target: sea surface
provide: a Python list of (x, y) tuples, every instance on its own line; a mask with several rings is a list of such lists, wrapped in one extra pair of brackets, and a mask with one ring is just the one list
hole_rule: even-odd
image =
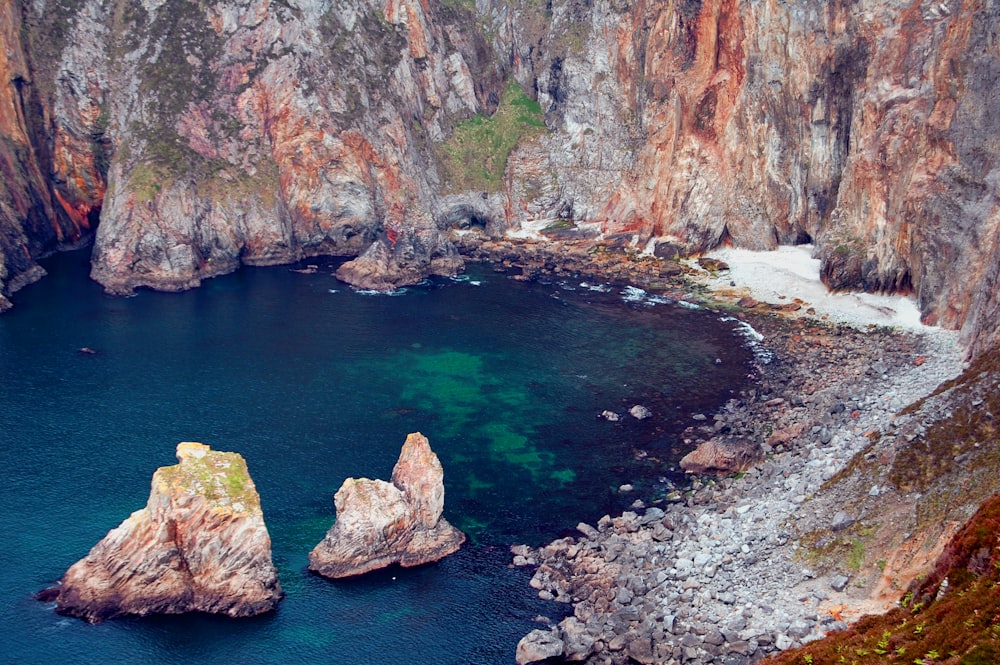
[[(0, 645), (3, 663), (243, 663), (318, 663), (364, 665), (512, 664), (515, 644), (542, 615), (558, 621), (570, 608), (541, 600), (527, 584), (532, 571), (509, 567), (511, 543), (541, 544), (643, 497), (649, 502), (663, 495), (679, 451), (677, 434), (695, 412), (711, 412), (745, 383), (751, 354), (734, 323), (715, 314), (650, 299), (638, 290), (567, 282), (524, 284), (477, 264), (458, 280), (440, 279), (390, 295), (359, 294), (332, 277), (335, 260), (312, 260), (318, 271), (306, 275), (287, 268), (246, 268), (179, 295), (141, 291), (131, 299), (106, 296), (88, 277), (89, 255), (83, 250), (46, 259), (48, 277), (14, 295), (15, 308), (0, 317)], [(154, 468), (173, 463), (176, 443), (191, 440), (244, 455), (258, 489), (286, 597), (274, 614), (240, 621), (203, 615), (115, 620), (96, 625), (58, 615), (32, 594), (54, 582), (112, 528), (145, 504)], [(329, 581), (306, 572), (307, 554), (334, 521), (333, 494), (347, 476), (388, 479), (407, 432), (425, 433), (445, 468), (445, 516), (471, 537), (464, 549), (444, 561), (415, 569), (393, 569), (345, 581)], [(656, 415), (642, 422), (626, 415), (632, 404), (645, 404)], [(597, 417), (606, 408), (624, 415), (616, 424)], [(636, 485), (631, 495), (617, 492), (624, 482)]]

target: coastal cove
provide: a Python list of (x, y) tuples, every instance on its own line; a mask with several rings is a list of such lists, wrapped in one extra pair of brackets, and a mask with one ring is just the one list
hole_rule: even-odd
[[(72, 252), (47, 259), (48, 278), (16, 294), (16, 309), (0, 318), (0, 435), (3, 439), (0, 467), (8, 561), (1, 576), (5, 649), (12, 662), (149, 662), (512, 663), (517, 639), (537, 626), (536, 614), (556, 619), (569, 608), (540, 600), (527, 584), (532, 572), (509, 567), (511, 543), (543, 544), (607, 513), (618, 514), (635, 498), (662, 495), (679, 454), (678, 435), (693, 414), (714, 412), (745, 383), (752, 355), (735, 324), (711, 312), (651, 302), (636, 291), (581, 285), (579, 281), (522, 284), (476, 264), (460, 280), (439, 279), (391, 296), (356, 293), (331, 276), (339, 262), (319, 259), (315, 273), (254, 267), (208, 281), (198, 290), (176, 294), (141, 291), (134, 298), (111, 298), (87, 278), (87, 253)], [(59, 616), (30, 596), (55, 580), (109, 530), (146, 502), (152, 470), (171, 463), (175, 445), (186, 439), (242, 453), (260, 494), (286, 599), (274, 614), (240, 622), (201, 615), (110, 622), (97, 626)], [(407, 431), (426, 433), (445, 467), (445, 516), (471, 538), (461, 551), (438, 564), (333, 583), (305, 572), (307, 553), (331, 524), (333, 492), (347, 476), (386, 477)], [(641, 422), (625, 414), (633, 404), (647, 405), (655, 417)], [(615, 424), (596, 417), (606, 408), (624, 415)], [(635, 495), (617, 493), (624, 482), (638, 487)]]

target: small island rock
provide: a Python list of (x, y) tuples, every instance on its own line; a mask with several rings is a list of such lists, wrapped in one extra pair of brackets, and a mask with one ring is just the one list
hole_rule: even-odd
[(324, 538), (309, 555), (309, 569), (326, 577), (339, 578), (361, 574), (397, 563), (405, 567), (414, 566), (436, 561), (458, 550), (466, 536), (442, 517), (444, 502), (443, 469), (427, 439), (419, 433), (411, 433), (407, 438), (393, 471), (391, 483), (380, 480), (347, 478), (335, 495), (336, 521)]
[(260, 500), (243, 458), (237, 453), (213, 451), (204, 443), (182, 442), (176, 447), (179, 464), (160, 468), (153, 474), (151, 491), (146, 507), (133, 513), (68, 570), (57, 587), (40, 594), (40, 598), (57, 602), (56, 611), (95, 622), (122, 615), (172, 614), (195, 611), (224, 614), (233, 617), (251, 616), (274, 609), (283, 595), (270, 551), (271, 542), (261, 513)]

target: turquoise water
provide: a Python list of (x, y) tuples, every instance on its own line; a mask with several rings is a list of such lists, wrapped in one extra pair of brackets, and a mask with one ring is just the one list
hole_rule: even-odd
[[(4, 663), (179, 663), (510, 664), (518, 638), (536, 626), (536, 614), (558, 619), (567, 607), (538, 599), (527, 584), (531, 571), (508, 568), (512, 542), (540, 543), (625, 505), (613, 489), (632, 481), (646, 497), (663, 490), (658, 478), (670, 474), (678, 430), (692, 412), (712, 409), (744, 381), (749, 355), (736, 332), (716, 315), (665, 305), (625, 304), (620, 291), (594, 292), (575, 284), (521, 284), (477, 265), (461, 281), (439, 280), (392, 297), (357, 294), (330, 276), (337, 263), (323, 260), (316, 274), (298, 274), (285, 268), (245, 269), (180, 295), (143, 291), (129, 299), (108, 297), (87, 278), (87, 253), (75, 252), (48, 259), (49, 277), (15, 295), (15, 309), (0, 317), (0, 523), (4, 539), (0, 584), (0, 628)], [(277, 612), (245, 621), (196, 616), (117, 620), (95, 626), (59, 616), (31, 595), (54, 581), (113, 527), (145, 504), (153, 469), (173, 462), (174, 447), (186, 439), (244, 455), (261, 497), (286, 598)], [(334, 520), (332, 496), (346, 476), (388, 477), (406, 435), (423, 431), (445, 466), (446, 517), (471, 536), (463, 551), (437, 564), (334, 582), (307, 573), (307, 554)], [(609, 423), (595, 416), (606, 408), (623, 413), (634, 403), (647, 404), (658, 417)]]

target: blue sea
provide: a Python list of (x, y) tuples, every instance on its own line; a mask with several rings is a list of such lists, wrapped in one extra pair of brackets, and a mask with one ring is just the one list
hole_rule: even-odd
[[(695, 413), (716, 409), (745, 383), (751, 354), (733, 324), (715, 314), (650, 299), (640, 292), (573, 281), (525, 284), (477, 264), (459, 279), (436, 279), (388, 296), (355, 292), (332, 276), (337, 260), (315, 259), (316, 273), (304, 274), (285, 267), (246, 268), (179, 295), (142, 290), (129, 299), (107, 296), (88, 277), (89, 255), (81, 250), (46, 259), (48, 277), (14, 295), (15, 308), (0, 317), (0, 525), (3, 539), (0, 579), (0, 661), (7, 663), (316, 663), (366, 665), (513, 664), (517, 639), (540, 624), (535, 618), (561, 619), (569, 607), (540, 600), (528, 584), (532, 571), (510, 567), (510, 544), (539, 544), (571, 532), (577, 523), (620, 511), (639, 496), (648, 502), (663, 496), (680, 452), (678, 433)], [(200, 615), (115, 620), (96, 625), (60, 616), (32, 595), (55, 581), (112, 528), (146, 503), (153, 470), (173, 463), (176, 443), (191, 440), (243, 454), (259, 491), (285, 596), (277, 612), (243, 621)], [(306, 571), (308, 553), (334, 521), (333, 494), (347, 476), (388, 479), (407, 432), (426, 434), (445, 469), (445, 516), (470, 536), (462, 551), (438, 563), (414, 569), (397, 568), (345, 581), (329, 581)], [(640, 422), (626, 414), (634, 403), (650, 407), (655, 417)], [(597, 417), (605, 408), (624, 415), (618, 423)], [(617, 493), (623, 483), (636, 485), (634, 494)]]

